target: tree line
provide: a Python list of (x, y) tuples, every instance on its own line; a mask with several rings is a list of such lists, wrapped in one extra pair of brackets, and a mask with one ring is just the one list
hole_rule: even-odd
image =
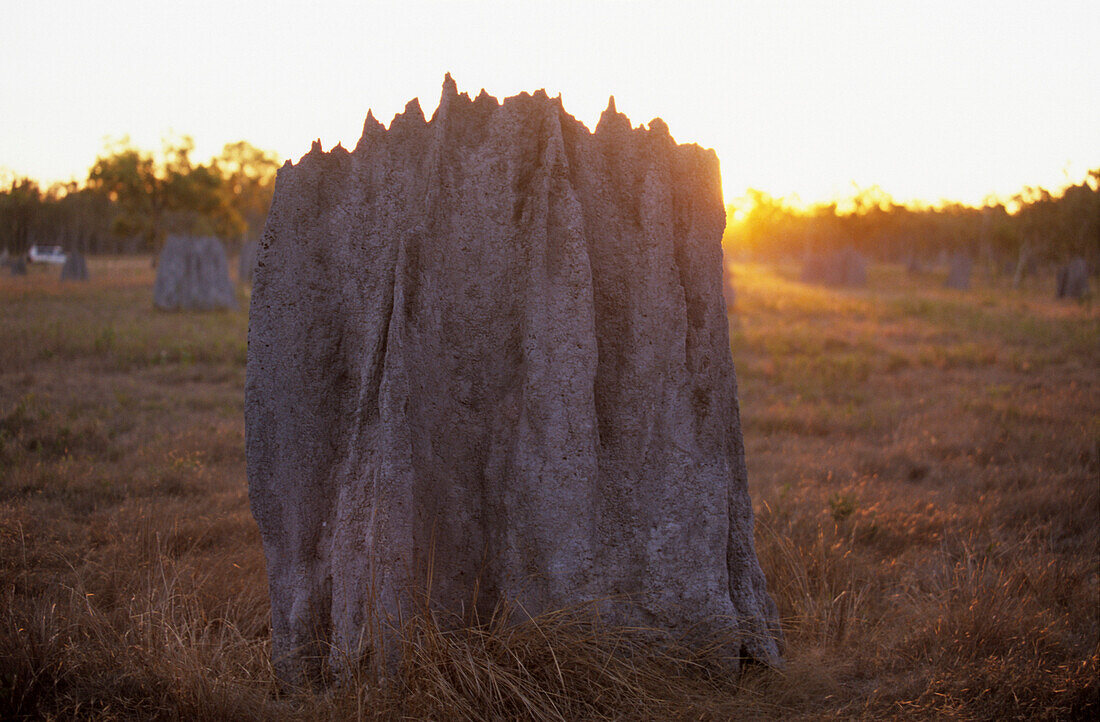
[(918, 265), (931, 263), (947, 254), (964, 254), (991, 269), (1016, 273), (1045, 264), (1059, 263), (1076, 256), (1084, 257), (1093, 269), (1100, 267), (1100, 169), (1090, 171), (1082, 182), (1055, 193), (1042, 188), (1026, 188), (1011, 199), (978, 207), (950, 203), (937, 207), (901, 205), (877, 188), (863, 190), (844, 203), (819, 204), (802, 210), (758, 190), (750, 190), (742, 203), (730, 208), (725, 243), (731, 250), (763, 258), (801, 258), (814, 253), (851, 249), (879, 261)]
[(166, 140), (159, 153), (138, 148), (125, 139), (109, 144), (94, 162), (85, 181), (43, 187), (30, 178), (11, 178), (0, 190), (0, 247), (16, 255), (26, 253), (32, 244), (59, 245), (86, 253), (155, 252), (169, 233), (214, 235), (234, 245), (257, 237), (261, 233), (274, 188), (275, 175), (279, 165), (277, 156), (243, 141), (225, 145), (220, 154), (201, 164), (194, 160), (194, 140), (185, 136)]
[[(155, 252), (169, 233), (214, 235), (234, 245), (259, 236), (267, 214), (279, 165), (277, 156), (243, 141), (227, 144), (220, 154), (201, 164), (193, 161), (194, 141), (185, 136), (165, 141), (159, 153), (137, 148), (125, 139), (108, 145), (93, 164), (85, 181), (42, 187), (30, 178), (13, 178), (0, 189), (0, 247), (14, 254), (24, 254), (32, 243), (58, 245), (88, 253)], [(1054, 194), (1042, 188), (1026, 188), (1005, 203), (993, 203), (978, 208), (955, 203), (930, 208), (899, 204), (878, 188), (864, 189), (846, 201), (798, 208), (758, 190), (750, 190), (742, 203), (730, 208), (725, 244), (735, 251), (766, 258), (798, 257), (831, 250), (852, 249), (878, 261), (914, 264), (930, 263), (947, 253), (962, 253), (994, 269), (1021, 269), (1083, 255), (1093, 269), (1100, 267), (1100, 169), (1090, 171), (1083, 181)]]

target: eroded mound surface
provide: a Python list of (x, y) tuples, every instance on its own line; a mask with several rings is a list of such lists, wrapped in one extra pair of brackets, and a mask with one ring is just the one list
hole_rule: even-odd
[(276, 664), (285, 678), (298, 679), (318, 658), (353, 659), (370, 650), (388, 655), (389, 629), (415, 608), (427, 588), (434, 608), (469, 618), (475, 608), (484, 613), (501, 597), (519, 601), (529, 614), (602, 598), (608, 621), (667, 629), (701, 637), (723, 634), (732, 655), (777, 660), (777, 616), (755, 554), (735, 379), (723, 296), (720, 240), (725, 218), (715, 152), (675, 143), (662, 120), (637, 129), (610, 104), (593, 134), (542, 91), (497, 101), (484, 92), (472, 101), (447, 77), (439, 107), (427, 122), (415, 100), (386, 129), (369, 115), (355, 151), (314, 149), (298, 163), (282, 167), (256, 266), (250, 321), (246, 400), (248, 472), (252, 507), (263, 537), (270, 581)]

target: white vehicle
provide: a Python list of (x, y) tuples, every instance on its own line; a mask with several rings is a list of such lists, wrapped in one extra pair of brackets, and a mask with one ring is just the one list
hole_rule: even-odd
[(41, 245), (32, 245), (28, 252), (28, 258), (32, 262), (55, 264), (61, 265), (65, 263), (67, 257), (61, 246)]

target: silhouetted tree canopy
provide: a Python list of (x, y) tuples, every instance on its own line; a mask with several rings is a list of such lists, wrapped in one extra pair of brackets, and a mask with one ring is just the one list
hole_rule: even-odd
[(882, 261), (917, 263), (930, 261), (948, 253), (962, 253), (993, 265), (1052, 262), (1083, 255), (1094, 269), (1100, 266), (1100, 169), (1091, 171), (1082, 183), (1069, 186), (1057, 196), (1042, 188), (1025, 188), (1006, 205), (999, 203), (978, 208), (951, 203), (938, 207), (915, 207), (899, 204), (878, 188), (862, 190), (839, 207), (837, 203), (819, 204), (806, 209), (796, 208), (759, 190), (750, 190), (742, 203), (730, 210), (725, 243), (732, 249), (761, 257), (802, 257), (809, 253), (850, 248)]
[(92, 253), (158, 249), (167, 233), (214, 235), (232, 243), (256, 237), (262, 228), (273, 191), (278, 156), (243, 141), (227, 144), (219, 155), (202, 164), (193, 160), (194, 142), (187, 136), (167, 140), (158, 154), (133, 146), (127, 138), (110, 144), (95, 161), (84, 184), (58, 184), (43, 191), (33, 179), (14, 178), (7, 188), (0, 189), (0, 246), (15, 254), (24, 253), (32, 243), (55, 244)]
[[(0, 247), (20, 255), (33, 243), (56, 244), (90, 253), (157, 250), (166, 234), (175, 232), (215, 235), (232, 244), (259, 237), (265, 221), (279, 164), (277, 156), (243, 141), (226, 144), (220, 154), (201, 164), (193, 161), (194, 143), (188, 136), (167, 140), (158, 153), (134, 147), (127, 138), (108, 145), (94, 163), (84, 184), (58, 184), (45, 190), (29, 178), (10, 178), (0, 188)], [(808, 253), (849, 248), (878, 260), (922, 264), (951, 253), (961, 253), (1001, 268), (1015, 266), (1017, 275), (1029, 264), (1061, 261), (1083, 255), (1094, 269), (1100, 267), (1100, 169), (1095, 169), (1081, 182), (1055, 195), (1043, 188), (1025, 188), (1007, 203), (978, 208), (956, 204), (925, 208), (899, 204), (879, 188), (862, 189), (845, 202), (798, 208), (753, 188), (741, 204), (730, 209), (725, 242), (731, 248), (762, 257), (801, 257)]]

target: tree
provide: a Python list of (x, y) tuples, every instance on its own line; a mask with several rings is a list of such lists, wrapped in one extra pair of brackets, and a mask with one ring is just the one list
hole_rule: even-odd
[(136, 236), (141, 238), (145, 247), (152, 248), (164, 213), (164, 182), (158, 176), (156, 162), (151, 154), (130, 146), (128, 137), (108, 147), (108, 152), (98, 158), (89, 173), (87, 186), (106, 195), (114, 206), (115, 212), (112, 224), (112, 232), (124, 236)]
[(39, 214), (42, 201), (40, 188), (36, 182), (28, 178), (18, 178), (11, 181), (10, 188), (7, 192), (0, 194), (0, 244), (12, 253), (17, 255), (26, 253), (31, 244), (32, 228)]
[(0, 170), (0, 248), (22, 255), (34, 243), (60, 244), (71, 250), (86, 252), (129, 249), (157, 250), (167, 233), (213, 235), (230, 242), (257, 237), (265, 221), (279, 164), (276, 155), (243, 141), (227, 144), (220, 154), (204, 164), (193, 163), (194, 142), (187, 136), (166, 140), (159, 154), (137, 148), (126, 138), (108, 144), (92, 166), (86, 183), (55, 184), (44, 191), (36, 181)]
[(195, 165), (190, 158), (195, 144), (190, 137), (166, 140), (159, 158), (148, 152), (132, 147), (127, 137), (108, 147), (107, 153), (99, 157), (89, 172), (88, 187), (106, 194), (116, 208), (112, 229), (117, 235), (140, 237), (143, 248), (155, 251), (169, 232), (219, 235), (223, 237), (236, 237), (244, 230), (245, 224), (230, 202), (223, 177), (215, 159), (204, 165)]
[(1025, 187), (1009, 204), (1013, 212), (994, 199), (980, 209), (952, 202), (938, 207), (897, 204), (878, 187), (859, 190), (848, 200), (796, 209), (762, 191), (750, 190), (743, 204), (732, 216), (728, 231), (730, 241), (751, 252), (782, 258), (803, 249), (821, 251), (851, 247), (884, 261), (908, 260), (919, 266), (919, 260), (959, 251), (1003, 270), (1006, 260), (1015, 264), (1015, 283), (1036, 263), (1060, 262), (1075, 256), (1084, 256), (1092, 267), (1100, 267), (1100, 169), (1092, 170), (1081, 183), (1067, 187), (1059, 194), (1037, 187)]
[(279, 167), (278, 157), (275, 153), (259, 149), (244, 140), (225, 145), (220, 156), (215, 159), (222, 173), (229, 199), (228, 204), (244, 224), (246, 237), (254, 240), (262, 230), (272, 198), (276, 174)]

